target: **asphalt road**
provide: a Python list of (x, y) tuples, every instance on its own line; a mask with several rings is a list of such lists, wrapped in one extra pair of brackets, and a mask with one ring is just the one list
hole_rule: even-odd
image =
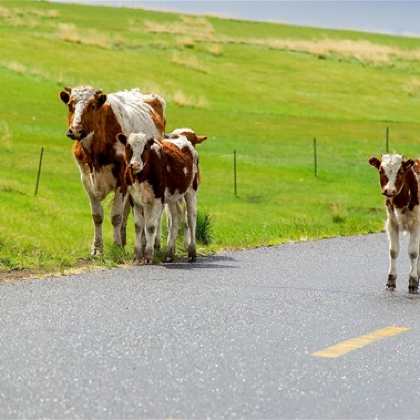
[[(407, 295), (409, 262), (404, 243), (400, 260), (400, 275), (395, 293), (385, 291), (388, 256), (386, 236), (382, 234), (291, 244), (200, 259), (194, 266), (182, 261), (175, 264), (99, 271), (81, 275), (0, 283), (0, 419), (79, 418), (123, 419), (214, 418), (278, 419), (282, 418), (341, 419), (377, 418), (384, 419), (420, 418), (420, 369), (418, 359), (420, 340), (420, 298)], [(407, 327), (407, 331), (358, 348), (337, 358), (314, 357), (313, 352), (388, 326)]]

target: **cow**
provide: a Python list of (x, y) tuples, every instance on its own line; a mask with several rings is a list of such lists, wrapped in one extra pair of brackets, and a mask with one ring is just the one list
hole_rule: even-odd
[(401, 155), (395, 154), (384, 154), (381, 159), (374, 157), (369, 157), (369, 164), (379, 170), (380, 186), (382, 194), (386, 197), (385, 202), (387, 217), (386, 226), (389, 242), (389, 249), (390, 263), (386, 288), (391, 291), (395, 290), (396, 286), (397, 272), (396, 262), (399, 254), (399, 235), (400, 231), (407, 232), (410, 234), (408, 249), (408, 253), (410, 261), (409, 284), (408, 290), (410, 294), (418, 294), (419, 276), (420, 272), (419, 259), (420, 231), (420, 211), (419, 198), (420, 164), (420, 160), (406, 159)]
[(143, 131), (149, 136), (163, 136), (165, 129), (165, 100), (155, 93), (144, 95), (137, 89), (106, 94), (86, 84), (73, 88), (68, 87), (60, 92), (60, 98), (69, 108), (68, 119), (69, 126), (67, 136), (75, 142), (73, 146), (73, 154), (80, 170), (82, 183), (90, 201), (91, 211), (94, 227), (94, 235), (92, 247), (92, 255), (101, 254), (103, 249), (102, 228), (104, 211), (101, 203), (110, 192), (115, 192), (111, 213), (111, 219), (113, 227), (113, 242), (119, 246), (125, 246), (126, 219), (130, 209), (125, 178), (125, 172), (124, 147), (116, 139), (116, 135), (121, 132), (127, 135), (133, 132)]
[[(165, 262), (170, 262), (174, 261), (176, 241), (181, 213), (180, 208), (180, 201), (185, 200), (185, 215), (186, 223), (184, 244), (188, 250), (188, 262), (195, 262), (197, 258), (195, 232), (196, 234), (196, 216), (197, 192), (200, 182), (200, 174), (198, 156), (195, 146), (208, 138), (204, 136), (197, 136), (191, 129), (181, 129), (163, 138), (155, 138), (142, 133), (132, 133), (128, 137), (121, 133), (116, 138), (125, 146), (126, 174), (126, 180), (134, 205), (133, 209), (135, 228), (135, 262), (139, 264), (152, 264), (154, 255), (154, 238), (160, 224), (165, 204), (168, 209), (168, 235)], [(143, 253), (142, 233), (145, 235), (145, 249)]]

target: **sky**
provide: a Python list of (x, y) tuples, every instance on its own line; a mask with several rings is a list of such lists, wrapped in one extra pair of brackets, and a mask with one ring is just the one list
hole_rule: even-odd
[(200, 14), (216, 14), (224, 17), (249, 20), (287, 23), (292, 25), (339, 29), (346, 29), (420, 37), (420, 1), (397, 1), (361, 0), (357, 1), (339, 0), (321, 1), (315, 0), (263, 1), (224, 0), (210, 1), (203, 0), (193, 1), (174, 0), (170, 1), (107, 0), (54, 0), (58, 1), (84, 3), (91, 3), (116, 7), (138, 7), (153, 10)]

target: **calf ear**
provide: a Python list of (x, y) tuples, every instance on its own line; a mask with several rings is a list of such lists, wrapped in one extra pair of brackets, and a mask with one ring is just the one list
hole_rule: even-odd
[(64, 90), (60, 92), (60, 97), (63, 102), (67, 105), (70, 99), (70, 93)]
[(207, 136), (196, 136), (196, 143), (199, 144), (206, 140), (207, 138)]
[(151, 147), (152, 147), (155, 141), (154, 142), (154, 138), (149, 138), (146, 142), (145, 146), (145, 150), (146, 150)]
[(409, 168), (415, 164), (414, 160), (410, 159), (406, 159), (408, 160), (404, 160), (402, 164), (405, 171), (409, 169)]
[(116, 135), (116, 139), (122, 143), (122, 144), (126, 145), (127, 137), (122, 133), (120, 133)]
[(377, 168), (378, 170), (381, 164), (381, 160), (377, 158), (372, 156), (373, 157), (370, 157), (368, 161), (370, 165)]

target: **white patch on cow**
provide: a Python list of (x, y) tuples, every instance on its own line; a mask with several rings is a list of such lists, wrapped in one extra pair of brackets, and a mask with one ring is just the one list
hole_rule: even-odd
[(194, 134), (194, 132), (192, 129), (188, 128), (181, 128), (174, 130), (172, 133), (168, 134), (168, 137), (171, 138), (176, 138), (176, 137), (184, 135), (184, 133), (189, 133)]
[(128, 139), (128, 143), (131, 147), (133, 155), (129, 164), (136, 163), (140, 164), (140, 168), (139, 173), (143, 170), (145, 162), (144, 163), (141, 159), (147, 140), (147, 135), (143, 133), (131, 133)]
[(189, 175), (188, 174), (188, 170), (187, 167), (184, 167), (183, 170), (185, 176)]
[(171, 172), (171, 167), (168, 165), (167, 164), (166, 169), (168, 173)]
[(91, 173), (87, 165), (79, 165), (81, 176), (82, 182), (88, 195), (91, 195), (95, 197), (100, 200), (103, 200), (111, 191), (115, 190), (116, 186), (116, 180), (112, 172), (113, 168), (112, 164), (103, 166), (99, 172), (94, 169)]
[(384, 172), (388, 179), (388, 187), (394, 187), (397, 178), (398, 172), (400, 168), (403, 161), (403, 156), (396, 154), (384, 154), (382, 157), (382, 161), (381, 165)]
[(156, 200), (155, 194), (152, 186), (149, 182), (145, 181), (140, 183), (136, 182), (130, 186), (130, 192), (133, 199), (137, 205), (143, 206), (148, 204)]
[(149, 137), (159, 137), (163, 134), (158, 131), (152, 117), (153, 109), (150, 105), (143, 101), (149, 97), (157, 99), (161, 102), (164, 112), (165, 110), (166, 104), (165, 100), (158, 95), (153, 93), (149, 95), (142, 94), (139, 89), (135, 89), (128, 91), (123, 91), (112, 93), (107, 95), (107, 102), (111, 105), (118, 122), (122, 128), (122, 132), (126, 134), (133, 133), (143, 132)]
[(96, 90), (92, 87), (88, 86), (80, 86), (82, 87), (73, 88), (71, 92), (71, 97), (74, 102), (74, 112), (72, 126), (76, 127), (81, 125), (81, 121), (86, 104), (93, 99), (94, 99)]
[(116, 141), (114, 144), (114, 149), (116, 153), (116, 156), (123, 157), (124, 157), (125, 150), (125, 146), (119, 141)]

